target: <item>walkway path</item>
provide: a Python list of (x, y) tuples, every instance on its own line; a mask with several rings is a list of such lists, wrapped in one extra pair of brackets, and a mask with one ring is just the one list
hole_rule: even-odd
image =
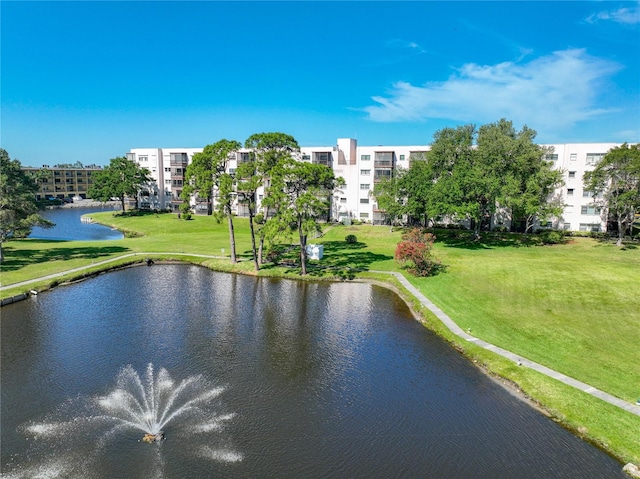
[[(396, 272), (380, 271), (371, 272), (389, 274), (395, 276), (404, 287), (419, 300), (421, 304), (432, 312), (451, 332), (459, 337), (511, 360), (522, 366), (532, 369), (609, 403), (640, 417), (640, 405), (634, 405), (584, 383), (506, 350), (475, 337), (462, 330), (452, 319), (428, 299), (401, 274)], [(103, 265), (128, 257), (157, 255), (158, 254), (190, 256), (215, 259), (222, 258), (218, 256), (184, 253), (143, 253), (131, 253), (84, 266), (34, 279), (0, 287), (0, 291), (58, 277)]]
[(24, 286), (38, 282), (53, 279), (73, 273), (79, 272), (91, 268), (107, 264), (125, 258), (139, 256), (164, 255), (169, 255), (173, 256), (177, 255), (198, 257), (214, 259), (220, 259), (224, 257), (198, 254), (186, 253), (171, 253), (149, 252), (143, 252), (141, 253), (131, 253), (108, 259), (88, 265), (41, 277), (16, 283), (1, 286), (0, 291), (6, 290), (12, 288)]
[(378, 273), (386, 273), (395, 276), (405, 288), (419, 300), (421, 304), (427, 308), (454, 334), (485, 349), (489, 350), (513, 361), (522, 366), (532, 369), (607, 402), (636, 415), (640, 416), (640, 406), (632, 404), (609, 394), (594, 387), (546, 367), (540, 364), (522, 357), (516, 354), (486, 342), (469, 334), (463, 330), (446, 314), (428, 299), (401, 274), (396, 272), (375, 271)]

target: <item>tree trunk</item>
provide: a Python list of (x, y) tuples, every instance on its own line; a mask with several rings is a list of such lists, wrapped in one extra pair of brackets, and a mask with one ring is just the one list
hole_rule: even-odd
[(300, 249), (301, 271), (301, 275), (306, 275), (307, 271), (306, 270), (306, 262), (307, 258), (306, 247), (306, 241), (307, 237), (303, 234), (302, 227), (302, 219), (298, 217), (298, 229), (300, 241), (300, 245), (301, 251)]
[(616, 244), (619, 247), (623, 245), (623, 241), (625, 230), (624, 222), (620, 219), (618, 219), (618, 238)]
[(122, 195), (120, 197), (122, 211), (123, 215), (125, 211), (125, 197), (126, 196)]
[(263, 260), (261, 259), (263, 258), (264, 244), (265, 239), (263, 233), (261, 233), (260, 236), (258, 250), (258, 263), (262, 265)]
[(229, 230), (230, 240), (231, 260), (233, 264), (237, 262), (236, 253), (235, 236), (234, 229), (233, 218), (231, 214), (227, 214), (228, 222), (228, 226)]
[(257, 256), (256, 245), (254, 225), (254, 221), (253, 220), (254, 216), (252, 207), (249, 207), (249, 217), (252, 247), (253, 256), (255, 271), (259, 271), (259, 265)]

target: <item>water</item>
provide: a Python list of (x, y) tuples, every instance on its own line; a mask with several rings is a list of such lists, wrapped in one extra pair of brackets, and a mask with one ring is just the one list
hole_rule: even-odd
[(28, 238), (33, 238), (55, 240), (74, 240), (89, 241), (122, 239), (124, 236), (120, 231), (95, 223), (82, 223), (81, 216), (95, 212), (109, 211), (113, 209), (109, 207), (103, 208), (59, 208), (40, 211), (39, 214), (43, 217), (55, 223), (55, 227), (49, 228), (34, 227)]
[[(1, 463), (5, 477), (153, 477), (404, 478), (623, 478), (622, 465), (591, 445), (586, 444), (494, 383), (438, 338), (415, 322), (405, 304), (393, 292), (368, 284), (320, 284), (227, 275), (188, 265), (154, 265), (127, 269), (54, 290), (2, 309)], [(163, 431), (165, 439), (152, 444), (141, 442), (144, 433)]]
[[(94, 477), (101, 461), (110, 453), (113, 443), (130, 442), (131, 438), (138, 437), (138, 441), (158, 448), (165, 439), (164, 428), (170, 428), (172, 441), (183, 441), (185, 437), (197, 436), (203, 446), (196, 450), (201, 459), (206, 461), (214, 459), (221, 462), (234, 462), (242, 460), (242, 454), (227, 447), (216, 447), (212, 446), (222, 437), (225, 423), (233, 419), (234, 414), (220, 414), (217, 409), (221, 406), (217, 400), (224, 391), (223, 387), (212, 385), (200, 375), (190, 376), (177, 383), (164, 368), (156, 372), (150, 363), (142, 376), (129, 365), (122, 368), (118, 374), (115, 386), (104, 395), (73, 398), (43, 420), (31, 421), (19, 427), (19, 432), (34, 442), (29, 454), (43, 458), (34, 466), (19, 466), (9, 477), (33, 477), (43, 473), (46, 478), (53, 471), (53, 477)], [(160, 451), (154, 451), (156, 458), (147, 465), (153, 477), (162, 476), (163, 459)]]

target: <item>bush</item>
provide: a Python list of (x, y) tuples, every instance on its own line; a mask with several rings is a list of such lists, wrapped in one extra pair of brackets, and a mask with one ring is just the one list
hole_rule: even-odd
[(357, 243), (357, 238), (355, 235), (351, 234), (350, 234), (345, 237), (345, 242), (349, 244), (353, 244)]
[(436, 258), (432, 255), (432, 250), (433, 244), (436, 238), (433, 234), (425, 232), (416, 228), (402, 235), (402, 240), (397, 245), (395, 253), (395, 258), (397, 263), (411, 274), (421, 277), (433, 275), (440, 269), (441, 265), (440, 260)]
[(543, 230), (539, 232), (539, 236), (541, 239), (543, 244), (560, 244), (564, 242), (564, 231), (558, 230)]
[(184, 213), (182, 216), (183, 219), (186, 220), (191, 220), (192, 216), (192, 214), (190, 213)]

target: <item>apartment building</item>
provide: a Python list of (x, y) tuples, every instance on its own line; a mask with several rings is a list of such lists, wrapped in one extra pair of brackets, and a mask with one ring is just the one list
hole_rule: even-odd
[[(384, 224), (384, 211), (380, 210), (371, 194), (376, 182), (391, 177), (396, 168), (409, 168), (410, 160), (424, 157), (430, 145), (394, 146), (359, 146), (354, 138), (339, 138), (333, 146), (301, 147), (296, 159), (328, 166), (332, 168), (336, 176), (344, 178), (346, 185), (332, 196), (331, 218), (340, 221), (352, 219), (378, 224)], [(565, 208), (562, 215), (541, 226), (574, 231), (605, 231), (606, 219), (593, 203), (592, 193), (583, 188), (582, 178), (610, 149), (620, 145), (616, 143), (546, 144), (553, 151), (546, 157), (563, 172), (565, 184), (555, 192), (564, 200)], [(202, 151), (202, 148), (133, 148), (127, 154), (127, 158), (150, 170), (155, 183), (144, 192), (140, 205), (154, 209), (167, 209), (177, 211), (182, 201), (180, 196), (184, 182), (184, 173), (194, 154)], [(228, 157), (227, 170), (232, 174), (241, 162), (249, 160), (249, 150), (242, 149)], [(211, 213), (211, 205), (201, 198), (192, 198), (191, 205), (197, 214)], [(234, 211), (238, 216), (248, 216), (246, 209), (236, 203)], [(262, 200), (264, 192), (258, 190), (258, 203)], [(510, 227), (508, 220), (503, 220), (502, 225)]]
[(93, 174), (102, 170), (100, 166), (75, 167), (43, 165), (41, 168), (23, 167), (22, 170), (37, 175), (39, 188), (36, 196), (37, 200), (54, 198), (59, 199), (71, 198), (76, 197), (87, 198), (87, 192), (92, 182), (92, 178)]

